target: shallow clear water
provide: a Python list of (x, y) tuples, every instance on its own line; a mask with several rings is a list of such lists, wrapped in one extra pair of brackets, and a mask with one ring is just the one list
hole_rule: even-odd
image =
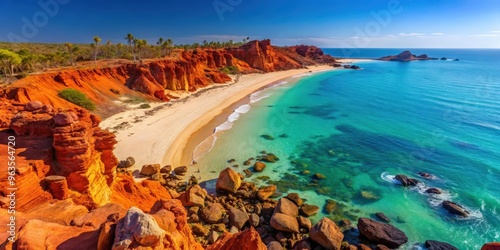
[[(359, 63), (363, 70), (337, 70), (298, 77), (254, 95), (248, 107), (241, 108), (246, 112), (230, 118), (232, 129), (220, 129), (210, 151), (198, 159), (202, 176), (206, 179), (216, 178), (219, 171), (228, 166), (238, 164), (234, 169), (241, 172), (248, 167), (242, 164), (244, 160), (258, 155), (263, 150), (276, 154), (281, 160), (268, 166), (262, 173), (254, 174), (252, 179), (261, 183), (277, 183), (281, 192), (298, 192), (311, 203), (323, 207), (327, 199), (333, 199), (338, 205), (334, 214), (319, 214), (313, 219), (328, 216), (335, 220), (346, 218), (354, 220), (361, 216), (373, 217), (373, 213), (381, 211), (392, 219), (392, 223), (409, 235), (409, 241), (404, 248), (432, 239), (448, 242), (462, 249), (479, 249), (484, 242), (500, 241), (500, 73), (500, 50), (430, 50), (417, 52), (436, 57), (460, 58), (460, 61), (427, 61), (406, 63), (378, 61)], [(439, 206), (444, 199), (460, 203), (472, 213), (469, 219), (459, 219), (450, 215)], [(394, 183), (391, 177), (396, 174), (404, 174), (421, 180), (423, 184), (413, 188), (404, 188)], [(361, 50), (356, 57), (376, 57), (397, 53), (401, 50)], [(427, 187), (437, 187), (445, 191), (443, 195), (432, 197), (423, 193)], [(323, 174), (328, 178), (313, 184), (311, 177), (315, 173)], [(432, 180), (423, 179), (416, 174), (421, 171), (437, 176)], [(342, 57), (342, 50), (324, 49), (328, 53)], [(272, 135), (275, 140), (266, 140), (260, 135)], [(237, 159), (235, 163), (226, 163), (231, 158)], [(268, 176), (271, 181), (267, 181), (261, 176)]]

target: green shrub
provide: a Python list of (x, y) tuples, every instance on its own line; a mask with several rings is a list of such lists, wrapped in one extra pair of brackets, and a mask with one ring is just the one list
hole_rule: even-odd
[(83, 93), (77, 90), (71, 88), (67, 88), (59, 92), (59, 96), (64, 99), (79, 106), (91, 111), (95, 110), (95, 104)]
[(146, 109), (151, 107), (150, 104), (144, 103), (140, 105), (139, 108), (142, 109)]
[(226, 74), (238, 74), (239, 72), (238, 68), (234, 66), (227, 66), (223, 68), (222, 67), (221, 72), (222, 72)]

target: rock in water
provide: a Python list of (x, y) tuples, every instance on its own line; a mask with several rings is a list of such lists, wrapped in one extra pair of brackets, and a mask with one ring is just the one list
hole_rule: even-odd
[(463, 217), (468, 217), (469, 213), (468, 211), (464, 210), (462, 206), (453, 202), (449, 201), (443, 201), (442, 205), (446, 210), (452, 214), (457, 215)]
[(312, 228), (310, 234), (310, 238), (326, 249), (336, 250), (341, 249), (341, 246), (344, 235), (343, 234), (335, 223), (328, 218), (324, 217)]
[(303, 205), (303, 201), (300, 197), (299, 194), (295, 193), (290, 193), (285, 197), (292, 201), (298, 206), (299, 206), (299, 207)]
[(426, 190), (425, 193), (436, 194), (441, 194), (442, 192), (440, 189), (436, 188), (430, 188)]
[(390, 222), (390, 220), (385, 214), (381, 212), (378, 212), (374, 214), (376, 215), (376, 216), (382, 220), (386, 222)]
[(270, 185), (259, 189), (257, 192), (257, 196), (261, 201), (265, 201), (266, 200), (271, 196), (275, 194), (277, 189), (276, 185)]
[(395, 178), (396, 180), (400, 181), (403, 186), (414, 186), (418, 184), (419, 182), (418, 180), (411, 178), (410, 178), (405, 175), (396, 175)]
[(261, 172), (265, 169), (266, 165), (264, 162), (261, 162), (259, 161), (255, 163), (254, 166), (254, 170), (257, 172)]
[(500, 242), (491, 242), (493, 243), (488, 243), (482, 246), (481, 250), (500, 250)]
[(221, 171), (217, 180), (216, 186), (216, 190), (220, 191), (224, 191), (232, 193), (235, 193), (241, 185), (241, 179), (237, 172), (228, 167), (222, 171)]
[(449, 244), (448, 243), (431, 240), (427, 240), (425, 243), (425, 247), (429, 250), (457, 250), (459, 249)]
[(296, 217), (299, 215), (299, 211), (297, 205), (288, 199), (286, 198), (281, 198), (278, 203), (276, 207), (274, 212), (277, 213), (282, 213), (284, 214), (295, 218)]
[(314, 205), (313, 205), (304, 204), (300, 209), (300, 213), (305, 216), (309, 217), (319, 212), (319, 207)]
[(152, 216), (144, 213), (136, 207), (131, 207), (127, 212), (124, 218), (117, 223), (115, 233), (115, 238), (112, 250), (127, 249), (132, 245), (139, 245), (143, 247), (149, 247), (153, 248), (161, 246), (165, 232), (158, 225)]
[(379, 222), (372, 220), (368, 218), (360, 218), (358, 221), (358, 229), (361, 235), (373, 242), (382, 244), (387, 246), (391, 248), (397, 248), (408, 241), (408, 239), (404, 232), (389, 224)]

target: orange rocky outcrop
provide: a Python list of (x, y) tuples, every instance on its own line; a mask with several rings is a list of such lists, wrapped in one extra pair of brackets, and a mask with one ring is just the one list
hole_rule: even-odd
[(230, 250), (234, 249), (245, 250), (266, 250), (267, 248), (265, 244), (262, 241), (258, 232), (252, 227), (251, 228), (235, 234), (233, 235), (229, 233), (225, 232), (218, 241), (208, 247), (207, 250)]
[[(17, 105), (25, 104), (31, 101), (37, 100), (57, 108), (73, 108), (77, 106), (57, 96), (60, 90), (67, 88), (74, 88), (84, 93), (99, 107), (98, 112), (107, 115), (113, 113), (115, 109), (119, 108), (114, 101), (118, 101), (125, 96), (140, 96), (144, 98), (154, 98), (166, 101), (169, 99), (167, 91), (192, 91), (213, 83), (224, 83), (232, 80), (229, 76), (221, 72), (222, 68), (230, 66), (237, 68), (241, 73), (267, 72), (300, 68), (318, 63), (331, 63), (335, 61), (333, 57), (326, 55), (317, 47), (304, 45), (288, 47), (276, 47), (271, 45), (270, 40), (255, 40), (237, 48), (219, 49), (199, 49), (181, 52), (175, 57), (166, 59), (150, 60), (135, 64), (123, 60), (115, 64), (100, 63), (94, 66), (54, 70), (43, 73), (30, 75), (8, 87), (0, 90), (0, 98), (9, 103)], [(16, 106), (9, 105), (0, 106), (0, 126), (5, 127), (16, 111)]]

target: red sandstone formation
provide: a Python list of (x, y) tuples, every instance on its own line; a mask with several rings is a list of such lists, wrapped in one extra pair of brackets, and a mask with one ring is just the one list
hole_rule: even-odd
[[(183, 91), (192, 91), (213, 83), (224, 83), (230, 81), (230, 77), (220, 71), (223, 67), (234, 66), (242, 73), (266, 72), (301, 68), (318, 63), (331, 63), (335, 61), (333, 57), (326, 55), (317, 47), (303, 45), (288, 47), (276, 47), (271, 45), (270, 40), (256, 41), (247, 42), (248, 43), (238, 48), (220, 49), (215, 50), (207, 49), (198, 49), (191, 51), (185, 51), (173, 59), (152, 60), (136, 64), (131, 63), (87, 68), (66, 69), (31, 75), (16, 82), (11, 86), (0, 91), (0, 98), (17, 105), (36, 100), (50, 105), (56, 108), (73, 108), (77, 106), (57, 96), (59, 91), (66, 88), (74, 88), (86, 94), (100, 108), (99, 113), (108, 114), (116, 104), (112, 103), (123, 95), (140, 96), (148, 98), (156, 98), (165, 101), (169, 100), (164, 90)], [(0, 127), (6, 127), (16, 110), (15, 106), (1, 104), (0, 110), (8, 112), (0, 112)]]

